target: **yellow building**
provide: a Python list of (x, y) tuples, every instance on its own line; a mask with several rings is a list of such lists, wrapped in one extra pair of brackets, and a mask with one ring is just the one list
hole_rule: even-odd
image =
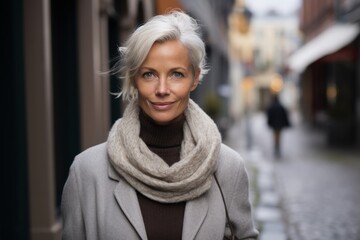
[(249, 101), (248, 98), (252, 96), (251, 91), (253, 90), (243, 86), (250, 86), (242, 83), (248, 74), (249, 68), (253, 62), (253, 37), (250, 25), (250, 14), (245, 7), (245, 0), (236, 0), (232, 12), (228, 18), (229, 30), (228, 28), (229, 49), (230, 75), (231, 96), (229, 103), (229, 113), (232, 118), (237, 119), (241, 117)]
[(295, 96), (294, 91), (295, 79), (291, 79), (291, 76), (287, 76), (286, 62), (288, 57), (300, 44), (300, 33), (298, 27), (298, 21), (297, 16), (292, 15), (284, 16), (280, 15), (275, 12), (270, 12), (263, 16), (257, 16), (252, 19), (251, 28), (253, 34), (254, 44), (254, 79), (258, 94), (258, 106), (261, 110), (267, 105), (272, 90), (270, 85), (274, 84), (275, 79), (283, 79), (282, 93), (284, 96), (287, 105), (293, 105), (291, 107), (297, 103), (295, 98), (291, 99), (291, 95)]

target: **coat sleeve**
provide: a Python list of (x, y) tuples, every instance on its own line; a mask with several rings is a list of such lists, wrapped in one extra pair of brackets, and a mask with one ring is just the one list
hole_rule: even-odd
[[(230, 204), (230, 221), (231, 221), (233, 213), (237, 213), (238, 214), (233, 216), (236, 236), (240, 239), (257, 239), (258, 231), (255, 229), (252, 212), (252, 209), (249, 197), (249, 181), (247, 173), (244, 166), (241, 166), (239, 169), (235, 186), (233, 198)], [(234, 209), (234, 211), (231, 210)]]
[(229, 202), (229, 213), (230, 221), (234, 227), (235, 233), (238, 239), (247, 240), (257, 239), (258, 235), (258, 232), (255, 227), (254, 224), (252, 212), (252, 208), (249, 197), (249, 181), (247, 171), (246, 171), (244, 162), (238, 154), (237, 160), (237, 164), (236, 173), (233, 175), (235, 180), (232, 191), (232, 195)]
[(63, 233), (62, 240), (81, 240), (86, 239), (84, 224), (83, 218), (80, 201), (80, 197), (78, 181), (76, 171), (76, 162), (75, 160), (70, 169), (69, 176), (65, 184), (63, 191), (61, 205), (61, 212), (63, 220)]

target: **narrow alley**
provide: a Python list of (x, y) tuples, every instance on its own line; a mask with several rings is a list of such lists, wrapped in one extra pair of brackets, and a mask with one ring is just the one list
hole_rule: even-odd
[(226, 142), (241, 154), (246, 161), (251, 182), (251, 192), (254, 209), (254, 214), (258, 227), (261, 231), (260, 240), (280, 240), (284, 239), (295, 240), (337, 240), (341, 239), (354, 240), (360, 240), (360, 209), (357, 205), (360, 201), (360, 171), (359, 152), (346, 150), (332, 149), (327, 146), (325, 136), (317, 130), (313, 130), (304, 124), (299, 115), (292, 113), (292, 127), (284, 131), (282, 141), (282, 157), (278, 159), (273, 157), (272, 142), (272, 134), (266, 124), (265, 114), (257, 113), (242, 121), (235, 123), (229, 132)]

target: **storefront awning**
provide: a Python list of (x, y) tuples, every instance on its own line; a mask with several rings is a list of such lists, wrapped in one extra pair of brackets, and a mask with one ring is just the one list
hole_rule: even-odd
[(306, 67), (315, 61), (327, 55), (335, 52), (339, 50), (347, 45), (353, 41), (359, 33), (359, 27), (354, 24), (335, 24), (327, 29), (318, 36), (304, 45), (293, 54), (289, 58), (288, 62), (288, 66), (292, 71), (300, 73), (304, 71)]

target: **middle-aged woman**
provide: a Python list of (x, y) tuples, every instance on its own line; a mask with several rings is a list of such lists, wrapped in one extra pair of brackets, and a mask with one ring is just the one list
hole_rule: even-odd
[(194, 19), (182, 12), (177, 11), (164, 15), (155, 16), (134, 32), (121, 50), (121, 70), (124, 82), (121, 94), (124, 100), (128, 100), (128, 104), (121, 119), (116, 122), (110, 131), (107, 142), (90, 148), (77, 156), (71, 167), (68, 179), (63, 190), (62, 207), (64, 229), (63, 239), (68, 240), (95, 239), (100, 240), (122, 239), (126, 240), (139, 239), (194, 239), (213, 240), (222, 239), (231, 233), (239, 239), (256, 239), (258, 233), (254, 226), (249, 199), (248, 178), (243, 161), (237, 153), (221, 143), (221, 136), (215, 124), (198, 105), (190, 99), (190, 92), (194, 90), (205, 73), (205, 47), (199, 33), (199, 27)]

